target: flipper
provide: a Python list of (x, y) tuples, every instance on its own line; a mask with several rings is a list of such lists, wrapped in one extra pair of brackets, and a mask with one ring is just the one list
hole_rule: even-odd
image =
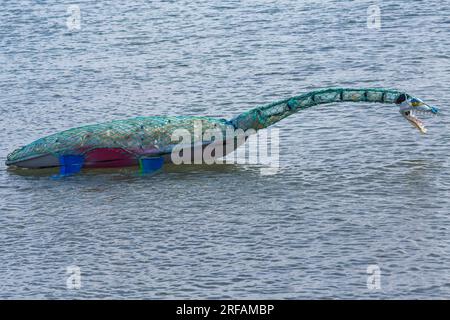
[(145, 174), (154, 173), (158, 171), (163, 167), (164, 159), (163, 157), (154, 157), (150, 158), (143, 158), (139, 159), (139, 164), (140, 172), (141, 174)]

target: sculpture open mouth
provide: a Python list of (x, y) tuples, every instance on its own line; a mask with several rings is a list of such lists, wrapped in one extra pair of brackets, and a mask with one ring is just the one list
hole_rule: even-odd
[(427, 132), (427, 128), (426, 128), (424, 123), (423, 120), (422, 120), (418, 118), (418, 114), (425, 115), (432, 115), (436, 114), (431, 111), (420, 111), (413, 110), (409, 111), (405, 111), (403, 114), (404, 117), (415, 127), (422, 133), (424, 134)]

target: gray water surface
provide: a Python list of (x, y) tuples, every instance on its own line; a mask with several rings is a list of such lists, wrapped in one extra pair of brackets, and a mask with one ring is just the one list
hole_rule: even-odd
[[(104, 1), (77, 1), (81, 11), (81, 30), (69, 30), (67, 24), (69, 1), (9, 1), (2, 4), (0, 15), (0, 298), (369, 298), (450, 298), (450, 172), (449, 97), (450, 69), (450, 7), (447, 1), (255, 1)], [(173, 167), (151, 177), (138, 176), (134, 169), (94, 170), (65, 179), (51, 179), (49, 174), (6, 169), (4, 163), (7, 153), (44, 135), (84, 124), (143, 115), (211, 115), (229, 118), (256, 105), (329, 86), (368, 87), (391, 87), (401, 89), (443, 109), (441, 117), (426, 120), (430, 133), (422, 135), (401, 118), (395, 106), (346, 103), (316, 107), (287, 118), (275, 126), (280, 129), (280, 172), (264, 177), (257, 165), (226, 165)], [(381, 10), (381, 30), (367, 28), (367, 7), (377, 3)], [(378, 265), (381, 271), (381, 290), (367, 288), (367, 266)], [(66, 284), (70, 265), (81, 269), (81, 289), (69, 289)]]

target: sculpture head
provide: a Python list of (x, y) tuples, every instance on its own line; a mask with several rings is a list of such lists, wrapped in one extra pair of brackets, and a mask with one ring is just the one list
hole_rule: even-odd
[(421, 100), (403, 93), (400, 94), (395, 102), (400, 107), (399, 111), (403, 117), (407, 120), (422, 133), (426, 133), (427, 131), (423, 121), (418, 118), (418, 114), (431, 115), (435, 115), (440, 111), (435, 107), (433, 107), (426, 104)]

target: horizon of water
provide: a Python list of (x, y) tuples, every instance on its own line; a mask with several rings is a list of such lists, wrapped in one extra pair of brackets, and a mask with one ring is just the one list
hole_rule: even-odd
[[(0, 12), (0, 112), (0, 298), (64, 299), (127, 298), (166, 299), (174, 298), (293, 299), (361, 299), (450, 298), (450, 170), (449, 166), (450, 140), (448, 121), (450, 70), (450, 6), (444, 1), (256, 1), (136, 1), (132, 3), (77, 1), (81, 16), (79, 27), (70, 24), (71, 2), (6, 2)], [(145, 115), (205, 115), (229, 118), (256, 106), (316, 89), (335, 86), (399, 88), (443, 109), (439, 118), (425, 119), (429, 132), (423, 136), (400, 116), (395, 105), (344, 103), (314, 107), (283, 120), (274, 127), (280, 131), (280, 170), (274, 175), (260, 175), (260, 166), (246, 164), (182, 166), (170, 166), (162, 173), (148, 177), (137, 175), (134, 169), (94, 170), (65, 179), (51, 179), (50, 173), (7, 169), (4, 162), (9, 152), (40, 137), (79, 125)], [(368, 267), (375, 264), (380, 270), (380, 287), (368, 288)], [(368, 16), (372, 4), (380, 8), (380, 28), (373, 28)], [(67, 286), (74, 266), (80, 270), (81, 288)]]

